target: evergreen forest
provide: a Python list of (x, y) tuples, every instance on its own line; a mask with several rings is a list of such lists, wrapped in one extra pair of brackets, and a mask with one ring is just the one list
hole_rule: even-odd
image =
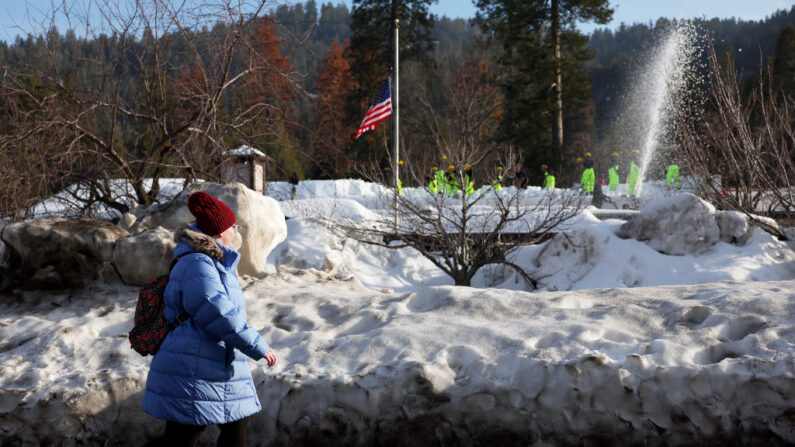
[[(542, 184), (541, 164), (547, 164), (558, 173), (558, 186), (566, 187), (576, 181), (574, 159), (589, 151), (598, 160), (633, 149), (613, 137), (613, 126), (640, 56), (673, 24), (668, 19), (598, 29), (587, 36), (575, 27), (581, 21), (607, 24), (613, 12), (607, 0), (517, 2), (477, 0), (478, 15), (471, 20), (435, 16), (427, 10), (432, 0), (354, 0), (351, 6), (310, 1), (268, 9), (267, 3), (230, 19), (158, 22), (145, 15), (90, 33), (53, 27), (0, 44), (0, 161), (8, 173), (1, 186), (12, 194), (0, 200), (2, 215), (25, 206), (76, 182), (87, 181), (96, 189), (96, 200), (125, 211), (103, 188), (103, 179), (125, 177), (132, 182), (138, 203), (152, 202), (157, 188), (145, 185), (142, 179), (156, 177), (215, 178), (224, 150), (246, 143), (269, 155), (268, 180), (284, 180), (294, 173), (301, 179), (361, 177), (376, 170), (389, 175), (392, 125), (390, 120), (354, 141), (353, 137), (365, 112), (393, 68), (393, 18), (400, 18), (400, 95), (401, 157), (409, 168), (403, 185), (420, 185), (439, 164), (471, 163), (478, 184), (487, 184), (495, 166), (503, 166), (509, 177), (515, 163), (521, 162), (532, 184)], [(770, 67), (774, 83), (786, 96), (795, 97), (795, 9), (775, 11), (764, 20), (707, 19), (698, 25), (714, 40), (716, 50), (752, 84), (762, 67)]]

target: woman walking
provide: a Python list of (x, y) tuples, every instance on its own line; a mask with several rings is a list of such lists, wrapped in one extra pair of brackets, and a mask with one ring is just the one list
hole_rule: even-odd
[(244, 297), (235, 272), (241, 255), (230, 246), (236, 232), (235, 215), (227, 205), (204, 192), (196, 192), (189, 197), (188, 208), (197, 221), (194, 226), (180, 232), (174, 254), (179, 260), (171, 272), (164, 296), (166, 321), (174, 321), (178, 315), (188, 315), (187, 319), (168, 334), (152, 360), (143, 399), (143, 409), (152, 416), (167, 421), (165, 433), (150, 445), (175, 446), (195, 446), (207, 425), (219, 425), (221, 433), (217, 441), (218, 446), (245, 446), (248, 416), (259, 412), (261, 408), (245, 356), (256, 360), (265, 359), (270, 367), (276, 363), (276, 355), (255, 329), (248, 326)]

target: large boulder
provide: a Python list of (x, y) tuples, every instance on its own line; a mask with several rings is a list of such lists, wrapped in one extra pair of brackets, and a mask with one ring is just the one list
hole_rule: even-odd
[[(117, 279), (111, 264), (115, 241), (128, 235), (126, 231), (110, 223), (91, 219), (40, 219), (6, 225), (2, 232), (2, 240), (18, 259), (21, 263), (19, 273), (20, 277), (30, 278), (28, 286), (35, 287), (40, 285), (52, 287), (78, 287), (95, 280), (110, 280)], [(43, 284), (35, 284), (39, 280)]]
[(631, 238), (645, 242), (651, 247), (662, 253), (673, 255), (682, 255), (701, 252), (712, 246), (720, 240), (721, 231), (716, 219), (716, 212), (715, 207), (692, 194), (679, 194), (674, 196), (659, 200), (642, 208), (638, 214), (620, 227), (619, 236), (625, 238)]
[(664, 254), (681, 255), (702, 252), (720, 241), (733, 244), (742, 245), (747, 242), (754, 230), (744, 214), (733, 211), (717, 211), (714, 206), (691, 194), (684, 193), (654, 202), (642, 208), (639, 213), (621, 227), (618, 233), (620, 237), (643, 241), (656, 250)]
[(138, 218), (131, 228), (131, 233), (136, 234), (158, 227), (176, 231), (195, 221), (187, 207), (187, 199), (190, 194), (200, 190), (204, 191), (225, 203), (234, 211), (240, 231), (232, 245), (242, 253), (238, 273), (246, 275), (260, 276), (265, 273), (266, 259), (272, 249), (286, 238), (287, 232), (284, 216), (277, 201), (254, 191), (239, 183), (233, 183), (222, 185), (211, 183), (193, 184), (168, 203), (144, 210), (136, 210)]
[(173, 232), (162, 227), (158, 227), (125, 238), (119, 239), (116, 244), (113, 253), (113, 264), (124, 282), (128, 284), (141, 285), (156, 277), (167, 273), (175, 244)]

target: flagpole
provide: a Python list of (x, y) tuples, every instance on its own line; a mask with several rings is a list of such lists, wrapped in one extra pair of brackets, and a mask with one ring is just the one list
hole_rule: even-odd
[(399, 19), (395, 18), (394, 22), (395, 26), (394, 37), (394, 94), (393, 98), (394, 114), (394, 150), (393, 148), (394, 155), (393, 160), (394, 168), (395, 205), (394, 214), (394, 224), (396, 236), (398, 232), (398, 202), (399, 180), (399, 37)]

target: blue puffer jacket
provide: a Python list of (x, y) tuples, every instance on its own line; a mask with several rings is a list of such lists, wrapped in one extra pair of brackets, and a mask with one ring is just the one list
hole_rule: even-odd
[(256, 360), (262, 359), (270, 348), (257, 331), (248, 326), (244, 298), (236, 273), (240, 253), (218, 243), (193, 227), (180, 233), (174, 254), (181, 257), (171, 273), (165, 292), (165, 312), (167, 320), (172, 321), (179, 313), (186, 312), (190, 315), (188, 320), (168, 334), (152, 361), (143, 398), (143, 409), (153, 417), (193, 425), (208, 425), (232, 422), (258, 412), (261, 408), (244, 354)]

